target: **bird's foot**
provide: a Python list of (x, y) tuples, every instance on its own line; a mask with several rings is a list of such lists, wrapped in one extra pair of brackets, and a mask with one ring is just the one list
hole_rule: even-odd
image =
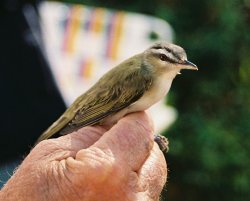
[(169, 150), (169, 142), (167, 138), (161, 135), (156, 135), (154, 136), (154, 140), (158, 145), (159, 147), (162, 152), (166, 152), (166, 154)]

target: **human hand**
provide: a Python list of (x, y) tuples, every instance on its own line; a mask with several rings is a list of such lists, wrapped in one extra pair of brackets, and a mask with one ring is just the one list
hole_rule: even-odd
[(153, 129), (152, 124), (145, 113), (141, 112), (128, 115), (122, 119), (109, 130), (101, 126), (86, 127), (70, 134), (56, 139), (45, 140), (40, 143), (32, 150), (12, 177), (7, 183), (0, 193), (0, 200), (37, 201), (73, 201), (83, 200), (94, 201), (147, 201), (153, 201), (158, 200), (161, 191), (166, 181), (167, 175), (167, 169), (164, 157), (158, 146), (153, 139)]

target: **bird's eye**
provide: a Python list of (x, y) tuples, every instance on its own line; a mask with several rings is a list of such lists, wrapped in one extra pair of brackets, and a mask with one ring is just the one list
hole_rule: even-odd
[(164, 54), (160, 54), (160, 59), (163, 61), (168, 61), (168, 57)]

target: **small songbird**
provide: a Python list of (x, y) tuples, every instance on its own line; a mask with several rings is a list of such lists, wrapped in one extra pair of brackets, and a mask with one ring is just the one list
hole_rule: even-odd
[(185, 69), (198, 70), (197, 66), (187, 60), (187, 56), (183, 48), (176, 45), (165, 42), (157, 42), (145, 51), (130, 58), (113, 68), (99, 79), (96, 84), (92, 86), (89, 90), (77, 98), (69, 108), (64, 112), (60, 118), (56, 121), (39, 137), (38, 142), (51, 137), (52, 136), (57, 133), (64, 135), (77, 130), (83, 127), (97, 124), (108, 125), (113, 125), (126, 114), (139, 111), (144, 111), (164, 97), (168, 92), (172, 82), (176, 75), (179, 74), (181, 69)]

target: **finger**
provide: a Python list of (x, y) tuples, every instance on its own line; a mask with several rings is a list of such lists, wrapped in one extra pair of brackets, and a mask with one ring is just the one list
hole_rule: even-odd
[(153, 148), (149, 156), (142, 167), (138, 173), (140, 191), (146, 192), (147, 196), (151, 199), (153, 200), (157, 200), (166, 182), (167, 178), (167, 166), (165, 158), (162, 152), (159, 148), (159, 146), (155, 143)]
[(101, 138), (103, 134), (108, 130), (101, 126), (89, 126), (80, 129), (70, 134), (63, 136), (59, 138), (58, 139), (63, 146), (68, 149), (72, 149), (78, 151), (81, 149), (85, 149), (91, 146), (92, 145)]
[[(93, 149), (97, 148), (110, 155), (120, 164), (124, 164), (123, 166), (131, 167), (129, 168), (134, 171), (138, 171), (149, 154), (153, 146), (153, 127), (152, 123), (148, 117), (145, 112), (139, 112), (128, 115), (122, 119), (101, 137), (92, 147)], [(80, 157), (81, 154), (78, 152)]]
[(36, 146), (34, 150), (39, 150), (39, 154), (42, 158), (43, 157), (49, 156), (52, 157), (52, 155), (54, 160), (61, 160), (68, 157), (75, 157), (76, 153), (80, 150), (85, 149), (89, 147), (99, 140), (102, 135), (108, 130), (101, 126), (90, 126), (79, 129), (79, 130), (64, 136), (54, 139), (45, 140), (41, 142), (37, 145)]

